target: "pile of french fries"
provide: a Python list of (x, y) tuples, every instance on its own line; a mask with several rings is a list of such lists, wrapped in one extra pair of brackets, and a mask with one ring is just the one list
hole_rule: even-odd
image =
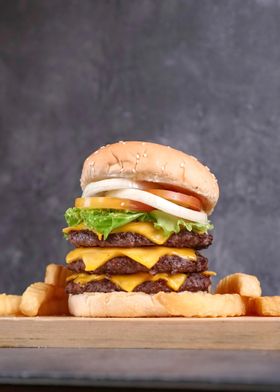
[(46, 269), (44, 282), (40, 282), (34, 283), (27, 287), (27, 288), (21, 296), (13, 295), (0, 294), (0, 316), (27, 316), (31, 317), (38, 316), (54, 316), (69, 315), (68, 304), (68, 296), (65, 291), (66, 279), (69, 273), (67, 269), (64, 266), (55, 264), (49, 264)]
[[(21, 296), (13, 295), (0, 294), (0, 316), (27, 316), (31, 317), (38, 316), (56, 316), (69, 315), (68, 304), (68, 296), (65, 292), (66, 279), (70, 272), (64, 266), (55, 264), (49, 264), (46, 269), (44, 282), (39, 282), (31, 284), (24, 292)], [(246, 308), (245, 315), (250, 316), (280, 316), (280, 296), (261, 297), (261, 286), (259, 280), (254, 276), (241, 273), (237, 273), (229, 275), (220, 280), (213, 295), (213, 299), (220, 296), (215, 296), (215, 294), (223, 295), (236, 294), (240, 296), (240, 299)], [(222, 317), (224, 314), (217, 314), (217, 310), (211, 317)]]
[(260, 292), (262, 292), (260, 283), (256, 276), (240, 273), (234, 273), (236, 274), (229, 275), (220, 280), (216, 288), (216, 294), (239, 294), (244, 300), (246, 304), (246, 316), (280, 316), (280, 296), (268, 296), (262, 297)]

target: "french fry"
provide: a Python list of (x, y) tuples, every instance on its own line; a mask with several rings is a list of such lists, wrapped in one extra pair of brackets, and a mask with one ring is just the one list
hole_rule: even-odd
[(242, 316), (246, 314), (247, 304), (247, 299), (237, 294), (212, 294), (204, 292), (197, 292), (193, 293), (189, 292), (173, 293), (167, 293), (162, 292), (155, 294), (154, 298), (166, 309), (169, 314), (173, 316), (194, 317), (229, 317)]
[(260, 316), (280, 316), (280, 296), (264, 296), (266, 297), (252, 298), (250, 300), (250, 306), (251, 314), (257, 315)]
[(242, 296), (249, 297), (261, 297), (261, 288), (260, 283), (256, 276), (240, 273), (234, 273), (236, 274), (229, 275), (220, 280), (216, 288), (216, 294), (238, 294)]
[(68, 296), (66, 295), (65, 294), (64, 298), (59, 298), (61, 299), (56, 298), (47, 302), (43, 303), (39, 310), (38, 315), (41, 316), (46, 316), (57, 315), (55, 316), (63, 315), (67, 315), (69, 314), (68, 305)]
[(66, 294), (65, 289), (64, 287), (55, 287), (54, 299), (62, 299), (66, 297), (68, 298), (68, 294)]
[(52, 285), (40, 282), (36, 283), (32, 283), (25, 291), (22, 296), (22, 300), (21, 302), (20, 309), (23, 314), (27, 316), (34, 316), (38, 315), (39, 310), (43, 303), (50, 301), (50, 299), (54, 297), (55, 293), (55, 287)]
[(0, 294), (0, 316), (16, 316), (21, 314), (20, 310), (21, 296), (16, 295), (12, 295)]
[(31, 285), (26, 289), (22, 296), (22, 300), (21, 302), (20, 309), (23, 314), (27, 316), (48, 315), (59, 315), (63, 314), (68, 313), (68, 309), (67, 302), (68, 297), (64, 291), (63, 287), (56, 287), (50, 284), (39, 282)]
[(45, 278), (45, 283), (53, 285), (57, 287), (65, 287), (66, 278), (71, 273), (68, 269), (61, 265), (55, 264), (50, 264), (46, 267)]

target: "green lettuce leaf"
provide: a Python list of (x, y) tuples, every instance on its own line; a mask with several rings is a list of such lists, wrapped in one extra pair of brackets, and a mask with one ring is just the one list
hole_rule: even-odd
[(68, 208), (65, 213), (64, 216), (68, 226), (75, 226), (80, 224), (84, 221), (83, 220), (80, 213), (81, 209), (75, 207), (73, 208)]
[(158, 229), (162, 229), (166, 235), (168, 234), (181, 232), (179, 231), (183, 228), (189, 231), (192, 231), (200, 233), (205, 233), (209, 230), (213, 229), (213, 225), (209, 221), (205, 224), (200, 224), (202, 223), (188, 221), (168, 214), (158, 210), (155, 210), (150, 213), (154, 220), (154, 226)]
[(205, 233), (214, 227), (209, 221), (205, 224), (203, 224), (187, 221), (183, 219), (172, 216), (161, 211), (155, 210), (149, 213), (143, 212), (123, 211), (104, 209), (92, 209), (70, 208), (65, 213), (65, 218), (68, 226), (75, 226), (83, 223), (87, 228), (102, 234), (106, 240), (111, 231), (133, 221), (137, 221), (152, 222), (157, 229), (162, 229), (165, 235), (169, 235), (173, 233), (178, 233), (182, 228), (199, 233)]
[(117, 228), (125, 225), (130, 222), (135, 221), (142, 217), (143, 219), (147, 213), (140, 212), (124, 211), (111, 210), (103, 209), (91, 209), (69, 208), (65, 214), (65, 218), (68, 226), (75, 226), (81, 223), (85, 224), (86, 227), (95, 231), (102, 234), (106, 240), (111, 231)]

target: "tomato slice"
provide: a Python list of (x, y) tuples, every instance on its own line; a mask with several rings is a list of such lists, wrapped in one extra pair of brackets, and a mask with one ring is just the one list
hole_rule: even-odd
[(143, 203), (126, 199), (117, 198), (111, 197), (88, 197), (82, 198), (75, 198), (75, 207), (80, 208), (108, 209), (125, 210), (140, 211), (149, 212), (155, 209)]
[(154, 194), (174, 203), (184, 207), (192, 209), (196, 211), (201, 211), (202, 209), (202, 205), (200, 201), (200, 200), (193, 196), (191, 196), (181, 193), (168, 190), (158, 189), (150, 189), (147, 191), (153, 194)]

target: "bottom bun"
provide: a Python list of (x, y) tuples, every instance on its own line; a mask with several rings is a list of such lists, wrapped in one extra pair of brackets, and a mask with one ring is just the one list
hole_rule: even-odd
[(126, 318), (133, 317), (163, 317), (170, 316), (163, 305), (155, 299), (155, 295), (151, 295), (142, 293), (113, 292), (115, 293), (86, 293), (75, 295), (69, 295), (69, 309), (71, 314), (75, 316), (88, 317), (122, 317)]
[(205, 292), (190, 293), (192, 292), (174, 293), (166, 293), (162, 292), (152, 295), (138, 292), (138, 293), (115, 292), (113, 293), (86, 293), (69, 296), (69, 311), (73, 316), (88, 317), (119, 317), (123, 318), (140, 317), (167, 317), (172, 316), (195, 317), (226, 317), (241, 316), (246, 314), (247, 299), (237, 294), (217, 294), (213, 295)]

